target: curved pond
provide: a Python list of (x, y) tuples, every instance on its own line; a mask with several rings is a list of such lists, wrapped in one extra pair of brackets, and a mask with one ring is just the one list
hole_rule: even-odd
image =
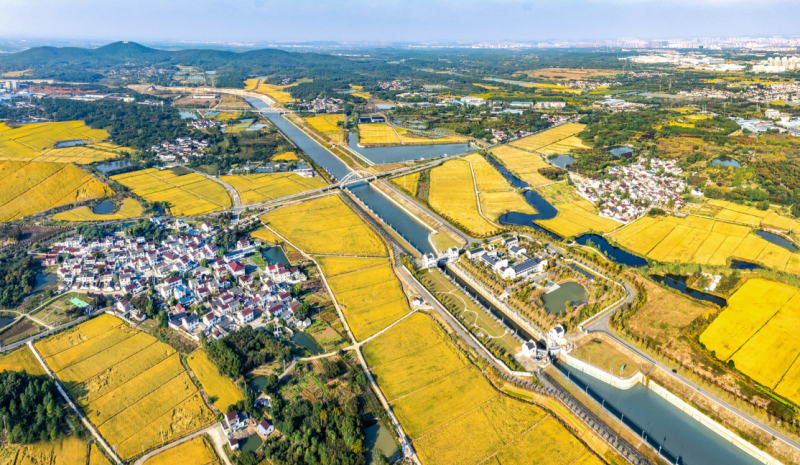
[(786, 249), (792, 252), (799, 250), (791, 241), (783, 237), (776, 234), (761, 230), (757, 230), (755, 234), (765, 240), (773, 244), (777, 245)]
[(670, 463), (684, 465), (756, 465), (761, 463), (719, 435), (676, 407), (668, 401), (642, 384), (638, 384), (627, 390), (618, 389), (559, 361), (554, 366), (566, 377), (569, 372), (569, 380), (603, 406), (607, 412), (623, 422), (645, 441), (657, 450), (661, 447), (662, 454)]
[(620, 248), (614, 246), (605, 238), (596, 234), (586, 234), (576, 238), (576, 242), (582, 245), (589, 245), (590, 241), (594, 248), (599, 250), (607, 257), (614, 262), (637, 268), (647, 265), (647, 260), (643, 258), (628, 252)]
[(663, 276), (657, 275), (651, 275), (650, 277), (655, 281), (666, 286), (679, 291), (684, 294), (699, 300), (710, 302), (716, 304), (722, 308), (726, 307), (727, 303), (726, 299), (694, 289), (688, 287), (686, 282), (687, 278), (682, 276), (670, 275)]
[(726, 157), (720, 157), (711, 161), (711, 166), (722, 166), (727, 167), (742, 168), (741, 164), (736, 160), (732, 158)]
[(759, 265), (754, 263), (736, 260), (732, 260), (731, 263), (730, 268), (736, 270), (754, 270), (763, 268)]
[(110, 214), (115, 210), (115, 205), (113, 201), (105, 201), (96, 205), (92, 210), (92, 213), (102, 215)]
[(114, 171), (133, 166), (132, 162), (128, 160), (117, 160), (115, 161), (108, 161), (104, 163), (97, 166), (97, 169), (104, 174), (107, 174)]
[(613, 155), (615, 159), (619, 159), (621, 157), (630, 158), (635, 150), (629, 147), (620, 146), (608, 150)]
[(588, 300), (588, 293), (583, 286), (575, 282), (567, 282), (559, 285), (559, 288), (543, 296), (543, 302), (546, 311), (551, 314), (562, 315), (565, 313), (567, 304), (573, 305), (577, 302)]
[(291, 339), (294, 343), (309, 350), (313, 355), (318, 355), (322, 353), (323, 349), (315, 340), (310, 337), (304, 332), (296, 331)]
[(568, 165), (572, 164), (577, 159), (569, 155), (556, 155), (558, 156), (553, 156), (548, 159), (551, 163), (563, 169), (566, 169)]
[(352, 132), (349, 134), (348, 144), (351, 149), (357, 152), (375, 164), (379, 164), (436, 158), (448, 155), (459, 155), (468, 152), (472, 150), (469, 144), (441, 144), (419, 145), (405, 145), (386, 147), (380, 147), (366, 148), (358, 147), (356, 134)]

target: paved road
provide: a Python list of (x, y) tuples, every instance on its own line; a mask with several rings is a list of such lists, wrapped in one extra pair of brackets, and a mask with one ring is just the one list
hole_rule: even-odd
[(238, 192), (233, 186), (217, 177), (206, 174), (188, 167), (184, 166), (186, 168), (200, 175), (220, 184), (224, 186), (234, 200), (234, 208), (240, 207), (242, 205), (239, 196)]
[[(184, 437), (158, 449), (151, 451), (134, 462), (134, 465), (143, 465), (148, 460), (154, 456), (206, 434), (206, 433), (210, 434), (217, 428), (221, 429), (221, 423), (215, 423), (215, 424)], [(218, 453), (223, 459), (227, 465), (231, 465), (227, 456), (217, 442), (218, 441), (214, 441)]]
[[(1, 347), (0, 348), (0, 352), (4, 352), (6, 351), (13, 350), (29, 343), (37, 339), (45, 337), (50, 335), (61, 330), (85, 321), (89, 316), (84, 316), (72, 321), (45, 331), (20, 341)], [(96, 315), (99, 312), (95, 312)]]
[(44, 361), (30, 340), (27, 344), (47, 374), (54, 379), (57, 388), (65, 400), (79, 417), (87, 429), (94, 437), (101, 446), (105, 449), (106, 453), (112, 457), (116, 461), (117, 465), (121, 463), (120, 459), (110, 447), (99, 433), (73, 402), (59, 381)]

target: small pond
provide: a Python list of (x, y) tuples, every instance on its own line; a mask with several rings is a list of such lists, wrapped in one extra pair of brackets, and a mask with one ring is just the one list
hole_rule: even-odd
[(763, 268), (759, 265), (754, 263), (736, 260), (732, 260), (731, 263), (730, 268), (736, 270), (754, 270)]
[(615, 159), (619, 159), (620, 157), (631, 158), (634, 151), (633, 148), (620, 146), (621, 147), (616, 147), (609, 150), (612, 155), (613, 155)]
[(256, 452), (261, 445), (263, 441), (258, 434), (253, 434), (253, 435), (244, 440), (239, 440), (239, 446), (240, 450), (252, 453)]
[(115, 210), (115, 205), (113, 201), (105, 201), (96, 205), (92, 210), (93, 214), (106, 215), (111, 213)]
[(385, 456), (389, 458), (390, 463), (399, 458), (401, 451), (394, 438), (390, 430), (382, 419), (373, 425), (365, 428), (366, 450), (366, 457), (367, 465), (372, 465), (372, 453), (374, 449), (380, 449)]
[(291, 338), (293, 342), (299, 346), (306, 348), (314, 355), (318, 355), (323, 352), (323, 348), (314, 340), (310, 337), (304, 332), (299, 331), (295, 331), (294, 336)]
[(577, 159), (569, 155), (558, 155), (549, 158), (548, 160), (553, 164), (563, 169), (566, 169), (568, 165), (572, 164)]
[(37, 273), (36, 278), (36, 284), (33, 291), (36, 292), (58, 282), (59, 278), (58, 275), (51, 273), (45, 274)]
[(280, 263), (286, 266), (291, 265), (283, 250), (279, 247), (270, 247), (265, 250), (262, 249), (262, 257), (267, 261), (269, 265)]
[(771, 243), (779, 246), (785, 248), (791, 252), (797, 251), (798, 249), (792, 242), (785, 238), (770, 232), (758, 230), (754, 233), (763, 239)]
[(197, 119), (195, 112), (191, 111), (178, 111), (179, 115), (181, 119), (193, 119), (191, 120)]
[(544, 295), (543, 300), (545, 309), (548, 313), (561, 315), (565, 313), (567, 302), (572, 303), (588, 299), (588, 294), (585, 288), (581, 285), (575, 282), (567, 282), (559, 285), (559, 289)]
[(55, 145), (54, 143), (54, 148), (65, 148), (70, 147), (81, 146), (85, 145), (83, 140), (66, 140), (64, 141), (58, 141)]
[(104, 174), (117, 170), (133, 166), (132, 162), (128, 160), (118, 160), (104, 163), (97, 166), (97, 169)]
[(586, 234), (576, 238), (576, 242), (582, 245), (589, 245), (589, 241), (594, 248), (600, 250), (605, 256), (616, 263), (618, 263), (633, 267), (641, 267), (647, 265), (646, 259), (630, 253), (620, 248), (614, 246), (604, 237), (594, 234)]
[(252, 378), (248, 381), (248, 385), (256, 392), (262, 392), (267, 383), (268, 377), (260, 375)]
[(9, 325), (16, 320), (17, 316), (0, 316), (0, 329), (5, 327)]
[(727, 303), (726, 299), (719, 297), (715, 295), (702, 292), (701, 291), (689, 288), (686, 283), (687, 278), (682, 276), (672, 275), (658, 276), (660, 275), (651, 275), (651, 279), (666, 286), (679, 291), (684, 294), (699, 300), (705, 301), (716, 304), (722, 308), (726, 307)]
[(711, 166), (721, 166), (728, 167), (741, 168), (741, 164), (736, 160), (732, 158), (726, 157), (720, 157), (711, 161)]

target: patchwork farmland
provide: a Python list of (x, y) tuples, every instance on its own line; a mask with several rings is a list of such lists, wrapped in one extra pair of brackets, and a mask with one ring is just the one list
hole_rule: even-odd
[(49, 366), (106, 440), (117, 447), (117, 453), (125, 461), (141, 453), (142, 447), (146, 450), (162, 444), (161, 430), (167, 442), (212, 422), (213, 416), (181, 363), (180, 356), (168, 345), (145, 333), (129, 328), (118, 318), (104, 314), (66, 331), (37, 342), (36, 347)]
[(496, 220), (502, 215), (510, 211), (528, 214), (535, 214), (536, 212), (533, 208), (486, 159), (477, 153), (463, 158), (471, 163), (482, 211), (489, 219)]
[(310, 178), (306, 178), (294, 173), (270, 173), (266, 174), (221, 176), (221, 180), (233, 186), (238, 191), (242, 204), (253, 204), (267, 201), (320, 188), (327, 185), (323, 179), (317, 176)]
[[(116, 152), (129, 151), (128, 149), (101, 142), (109, 137), (108, 133), (101, 129), (92, 129), (80, 121), (69, 121), (52, 123), (40, 123), (17, 126), (9, 126), (5, 123), (0, 123), (0, 159), (7, 160), (20, 160), (44, 162), (74, 163), (83, 164), (120, 157)], [(57, 149), (53, 147), (58, 141), (81, 140), (93, 145)]]
[(70, 164), (43, 163), (16, 161), (1, 161), (0, 166), (0, 181), (6, 186), (0, 194), (0, 222), (12, 221), (45, 210), (78, 202), (114, 195), (114, 191), (96, 178), (77, 167)]
[(232, 206), (231, 200), (226, 190), (222, 185), (196, 173), (178, 175), (172, 170), (147, 169), (118, 175), (110, 177), (114, 180), (129, 188), (134, 193), (151, 202), (166, 202), (170, 207), (171, 213), (175, 216), (188, 216), (201, 215), (217, 211), (221, 211)]
[(400, 145), (400, 140), (394, 130), (386, 124), (382, 123), (372, 123), (370, 124), (359, 124), (359, 144), (365, 146)]
[(344, 115), (322, 115), (305, 118), (306, 122), (337, 144), (345, 144), (343, 129), (342, 124), (344, 121)]
[(593, 204), (583, 199), (580, 200), (556, 204), (553, 205), (558, 211), (556, 217), (549, 220), (537, 220), (536, 223), (545, 228), (565, 238), (578, 235), (582, 233), (590, 231), (599, 232), (609, 232), (623, 225), (622, 224), (610, 219), (602, 217), (594, 213), (595, 208)]
[(87, 206), (80, 207), (53, 215), (54, 220), (68, 221), (72, 222), (95, 221), (103, 221), (124, 219), (133, 218), (138, 218), (144, 216), (144, 209), (138, 200), (132, 198), (128, 198), (123, 201), (121, 206), (116, 212), (109, 214), (97, 214), (93, 212), (91, 207)]
[(498, 233), (500, 229), (483, 218), (478, 211), (477, 202), (470, 165), (466, 160), (456, 159), (430, 170), (429, 204), (437, 213), (476, 237), (487, 237)]

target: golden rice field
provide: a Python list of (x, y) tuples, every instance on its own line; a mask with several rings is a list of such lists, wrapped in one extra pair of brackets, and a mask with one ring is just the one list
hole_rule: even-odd
[[(7, 159), (17, 159), (32, 160), (42, 156), (44, 152), (50, 151), (56, 142), (70, 140), (82, 140), (93, 143), (98, 143), (108, 138), (109, 134), (104, 130), (91, 128), (85, 125), (83, 121), (66, 121), (68, 122), (40, 123), (18, 126), (9, 126), (5, 123), (0, 123), (0, 157)], [(97, 161), (117, 157), (118, 155), (111, 153), (107, 153), (102, 149), (91, 152)], [(82, 159), (88, 155), (77, 156), (69, 154), (79, 154), (84, 152), (67, 150), (64, 157)], [(57, 156), (66, 149), (55, 149), (50, 156)], [(108, 143), (105, 147), (116, 147)]]
[(363, 340), (394, 322), (410, 311), (404, 292), (392, 269), (392, 265), (384, 259), (366, 258), (319, 257), (321, 267), (333, 294), (339, 304), (356, 339)]
[(223, 210), (232, 206), (231, 200), (225, 188), (220, 184), (205, 177), (195, 173), (178, 176), (171, 170), (160, 170), (152, 168), (113, 176), (110, 178), (129, 188), (134, 193), (151, 202), (165, 202), (169, 204), (172, 215), (177, 216), (195, 216)]
[(495, 221), (502, 215), (510, 211), (528, 214), (535, 214), (536, 212), (520, 193), (516, 191), (500, 173), (482, 156), (477, 153), (463, 158), (471, 163), (474, 175), (483, 214)]
[[(54, 442), (50, 441), (37, 442), (29, 445), (7, 444), (0, 447), (0, 464), (5, 465), (63, 465), (86, 464), (88, 460), (92, 460), (89, 465), (110, 465), (110, 461), (98, 452), (93, 455), (100, 454), (98, 458), (90, 459), (90, 445), (74, 436), (70, 436)], [(97, 446), (92, 445), (92, 452)]]
[(574, 123), (567, 123), (527, 137), (511, 142), (510, 145), (516, 147), (529, 151), (537, 151), (547, 146), (576, 135), (584, 129), (585, 125)]
[(562, 203), (554, 205), (558, 212), (555, 218), (548, 220), (536, 220), (537, 224), (565, 238), (578, 235), (582, 233), (590, 231), (599, 232), (608, 232), (623, 225), (622, 224), (610, 219), (602, 217), (594, 213), (594, 205), (583, 199), (566, 203)]
[(437, 134), (434, 136), (428, 137), (424, 135), (418, 134), (409, 129), (397, 127), (399, 128), (395, 128), (403, 144), (408, 145), (423, 145), (446, 144), (466, 143), (469, 141), (462, 137), (451, 135), (441, 135)]
[(411, 174), (390, 179), (391, 183), (412, 197), (416, 196), (418, 189), (419, 179), (421, 172), (416, 172)]
[(375, 123), (371, 124), (359, 124), (359, 144), (364, 146), (381, 145), (400, 145), (400, 140), (395, 132), (393, 128), (384, 123)]
[(791, 273), (800, 273), (800, 254), (792, 253), (755, 235), (749, 227), (722, 222), (694, 216), (679, 218), (670, 216), (662, 219), (644, 217), (610, 236), (620, 244), (638, 254), (665, 263), (692, 263), (722, 266), (727, 264), (729, 257), (760, 263), (768, 267)]
[(116, 212), (109, 214), (97, 214), (93, 213), (92, 208), (88, 206), (79, 207), (74, 209), (56, 214), (52, 218), (56, 220), (76, 222), (91, 221), (103, 221), (124, 219), (131, 218), (138, 218), (144, 216), (144, 209), (137, 199), (127, 198), (122, 202), (122, 206)]
[(167, 450), (151, 458), (144, 463), (147, 465), (174, 465), (178, 464), (197, 465), (205, 465), (218, 464), (219, 462), (216, 452), (205, 436), (201, 436), (178, 446)]
[(289, 161), (300, 160), (294, 152), (286, 152), (284, 153), (276, 156), (272, 158), (272, 161), (285, 161), (287, 162)]
[(331, 115), (321, 115), (313, 117), (304, 118), (312, 127), (323, 134), (337, 144), (345, 144), (343, 128), (341, 124), (344, 122), (344, 115), (338, 114), (333, 114)]
[(87, 164), (121, 157), (120, 152), (125, 153), (131, 153), (131, 149), (107, 143), (96, 143), (94, 144), (78, 147), (59, 148), (47, 150), (39, 154), (35, 154), (32, 158), (0, 156), (0, 160), (23, 160), (35, 162), (64, 163)]
[(288, 196), (324, 187), (328, 184), (320, 177), (306, 178), (294, 173), (270, 173), (264, 174), (221, 176), (221, 180), (233, 186), (239, 192), (241, 204), (253, 204)]
[(550, 167), (551, 165), (543, 159), (541, 155), (516, 148), (507, 145), (504, 145), (491, 149), (490, 153), (494, 156), (510, 171), (516, 176), (527, 183), (531, 187), (535, 187), (553, 183), (553, 181), (540, 174), (538, 170), (542, 168)]
[(352, 211), (338, 195), (331, 195), (269, 212), (262, 216), (261, 220), (304, 252), (311, 254), (336, 254), (370, 256), (387, 256), (387, 250), (378, 235)]
[(249, 234), (253, 237), (269, 243), (273, 243), (284, 242), (279, 238), (273, 232), (266, 228), (260, 228)]
[(724, 361), (731, 359), (739, 371), (796, 403), (800, 401), (800, 366), (797, 362), (800, 351), (800, 342), (795, 335), (800, 316), (800, 294), (795, 287), (762, 279), (750, 279), (728, 299), (728, 306), (700, 336), (700, 341), (720, 359)]
[(477, 201), (470, 164), (467, 160), (456, 159), (447, 162), (431, 170), (430, 174), (429, 201), (430, 206), (439, 214), (453, 223), (459, 226), (475, 237), (487, 237), (498, 233), (500, 229), (490, 223), (480, 215), (477, 205)]
[(219, 373), (218, 367), (210, 361), (205, 351), (199, 350), (191, 354), (187, 359), (188, 364), (194, 374), (198, 379), (203, 388), (220, 411), (227, 412), (228, 405), (234, 405), (238, 402), (246, 399), (241, 391), (230, 379)]
[(363, 99), (368, 100), (371, 96), (372, 95), (368, 92), (360, 91), (362, 92), (353, 92), (351, 95), (363, 98)]
[(213, 417), (180, 361), (180, 356), (168, 345), (145, 333), (129, 328), (118, 318), (105, 314), (36, 343), (36, 348), (79, 405), (109, 443), (117, 445), (117, 453), (125, 461), (139, 454), (143, 444), (145, 450), (161, 445), (161, 430), (165, 441), (173, 440), (213, 421)]
[(364, 346), (363, 353), (377, 381), (410, 438), (423, 463), (431, 465), (464, 464), (494, 463), (498, 465), (540, 463), (570, 464), (587, 453), (586, 448), (568, 430), (539, 407), (499, 394), (485, 378), (466, 360), (427, 315), (414, 314)]
[(63, 205), (114, 195), (114, 191), (96, 178), (73, 165), (50, 163), (31, 163), (20, 161), (0, 161), (0, 182), (7, 187), (0, 193), (0, 222), (6, 222)]
[(294, 101), (290, 93), (285, 91), (285, 89), (292, 87), (304, 82), (310, 82), (310, 80), (303, 79), (289, 85), (282, 86), (269, 84), (264, 83), (264, 80), (254, 79), (245, 80), (246, 90), (251, 90), (268, 96), (278, 103), (286, 103)]
[(750, 225), (754, 227), (761, 226), (767, 228), (788, 231), (800, 231), (800, 225), (794, 219), (779, 215), (772, 210), (763, 211), (753, 207), (749, 207), (726, 201), (713, 199), (709, 199), (708, 204), (719, 207), (719, 211), (714, 215), (715, 218)]
[(24, 346), (9, 353), (4, 353), (0, 358), (0, 372), (8, 370), (11, 371), (23, 371), (33, 375), (42, 375), (46, 374), (41, 365), (31, 351), (29, 347)]
[(578, 136), (572, 136), (536, 150), (539, 153), (547, 156), (551, 155), (568, 154), (574, 149), (587, 149), (591, 148), (583, 143), (583, 142)]

